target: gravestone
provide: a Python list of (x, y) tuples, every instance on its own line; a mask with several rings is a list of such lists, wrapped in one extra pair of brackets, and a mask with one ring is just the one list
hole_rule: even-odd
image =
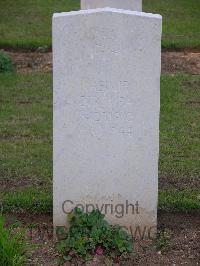
[(81, 0), (81, 9), (91, 9), (108, 7), (122, 9), (133, 10), (138, 11), (142, 11), (142, 0)]
[(159, 137), (160, 85), (161, 51), (161, 29), (162, 17), (158, 15), (110, 8), (93, 9), (54, 14), (53, 19), (53, 65), (54, 87), (54, 163), (54, 226), (62, 226), (66, 224), (66, 214), (76, 207), (86, 211), (99, 208), (109, 222), (123, 226), (133, 234), (134, 230), (140, 230), (146, 234), (155, 230), (157, 221), (158, 171)]

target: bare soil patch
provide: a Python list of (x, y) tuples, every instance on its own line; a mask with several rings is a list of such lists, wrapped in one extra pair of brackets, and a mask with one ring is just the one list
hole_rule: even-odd
[[(199, 75), (200, 73), (200, 51), (191, 50), (187, 51), (188, 50), (182, 51), (172, 51), (164, 50), (162, 53), (162, 73), (165, 74), (186, 73), (190, 74)], [(42, 52), (38, 51), (32, 52), (25, 52), (19, 51), (13, 52), (9, 52), (14, 61), (15, 66), (18, 72), (22, 72), (23, 73), (37, 71), (48, 72), (52, 72), (52, 52)]]
[(9, 178), (5, 177), (3, 178), (2, 176), (0, 179), (0, 192), (13, 192), (19, 189), (23, 188), (23, 189), (31, 187), (34, 187), (40, 189), (47, 184), (45, 182), (38, 179), (38, 180), (28, 176), (24, 176), (19, 178), (11, 177), (13, 178), (7, 177)]
[(185, 73), (190, 74), (199, 75), (200, 73), (200, 52), (182, 51), (183, 52), (166, 51), (162, 53), (162, 73), (165, 74)]
[(23, 73), (36, 71), (39, 72), (51, 72), (52, 70), (52, 53), (50, 52), (45, 53), (35, 51), (37, 52), (9, 52), (10, 55), (13, 59), (16, 70)]
[[(158, 224), (159, 232), (168, 231), (168, 236), (165, 240), (159, 236), (156, 240), (143, 240), (135, 243), (134, 246), (135, 254), (127, 259), (113, 263), (110, 259), (103, 256), (94, 256), (92, 261), (85, 263), (78, 261), (75, 263), (69, 263), (64, 265), (85, 265), (96, 266), (107, 265), (105, 266), (113, 265), (117, 266), (124, 265), (139, 265), (143, 266), (150, 265), (200, 265), (200, 212), (192, 213), (172, 213), (160, 212), (158, 216)], [(51, 216), (22, 214), (8, 214), (7, 219), (8, 223), (12, 223), (17, 220), (21, 221), (25, 225), (31, 224), (35, 223), (38, 227), (32, 231), (32, 238), (28, 241), (32, 244), (37, 244), (41, 246), (32, 250), (29, 255), (29, 260), (27, 265), (37, 265), (52, 266), (57, 265), (57, 254), (51, 232), (52, 224)], [(37, 232), (44, 232), (42, 234)]]
[(184, 176), (178, 177), (177, 178), (175, 174), (171, 174), (165, 175), (161, 174), (159, 177), (159, 188), (162, 188), (162, 190), (182, 190), (190, 188), (191, 189), (197, 189), (199, 186), (200, 188), (200, 177), (196, 176), (192, 176), (188, 174), (188, 176)]

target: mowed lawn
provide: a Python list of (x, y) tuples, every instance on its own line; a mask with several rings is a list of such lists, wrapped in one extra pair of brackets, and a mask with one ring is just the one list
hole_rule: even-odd
[[(49, 211), (52, 206), (52, 130), (52, 79), (51, 74), (0, 74), (0, 81), (0, 182), (0, 193), (2, 200), (5, 210), (22, 208), (41, 211)], [(160, 204), (160, 209), (200, 209), (200, 181), (199, 177), (200, 169), (200, 76), (178, 75), (176, 76), (162, 76), (161, 81), (161, 111), (160, 134), (160, 153), (159, 176)]]
[[(47, 0), (43, 1), (39, 0), (0, 0), (0, 46), (4, 47), (8, 46), (12, 47), (16, 46), (32, 48), (33, 47), (43, 46), (47, 45), (49, 48), (51, 45), (51, 18), (53, 13), (80, 9), (80, 4), (79, 0)], [(200, 7), (200, 0), (143, 0), (143, 10), (147, 12), (160, 13), (163, 17), (163, 36), (162, 47), (200, 47), (200, 17), (199, 13)]]

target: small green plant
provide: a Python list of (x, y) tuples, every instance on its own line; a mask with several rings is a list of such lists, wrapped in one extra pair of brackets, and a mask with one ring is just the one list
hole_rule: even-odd
[(170, 229), (166, 228), (163, 230), (158, 231), (157, 237), (155, 241), (155, 243), (157, 250), (163, 250), (169, 247), (170, 245), (170, 241), (172, 233)]
[(2, 51), (0, 51), (0, 73), (11, 72), (12, 72), (14, 68), (13, 69), (13, 64), (12, 59), (8, 54)]
[(117, 258), (133, 251), (133, 244), (131, 239), (126, 232), (119, 227), (108, 224), (104, 217), (98, 210), (94, 210), (90, 213), (84, 213), (79, 209), (75, 208), (73, 212), (68, 215), (68, 219), (70, 227), (68, 231), (63, 227), (59, 227), (57, 230), (57, 236), (61, 239), (58, 244), (57, 248), (61, 255), (61, 263), (64, 263), (65, 261), (73, 259), (73, 257), (80, 257), (84, 259), (90, 259), (93, 254), (103, 255), (108, 255), (112, 254), (112, 258)]
[(12, 234), (11, 229), (6, 229), (4, 226), (4, 221), (2, 216), (0, 216), (0, 265), (3, 266), (20, 266), (24, 264), (25, 258), (24, 253), (25, 255), (25, 244), (22, 239), (23, 237), (22, 233), (18, 233)]

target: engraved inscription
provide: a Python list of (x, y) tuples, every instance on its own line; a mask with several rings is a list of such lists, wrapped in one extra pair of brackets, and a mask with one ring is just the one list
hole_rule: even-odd
[(133, 135), (134, 131), (133, 124), (133, 104), (128, 94), (130, 83), (124, 79), (114, 83), (108, 80), (91, 81), (84, 78), (81, 83), (81, 88), (82, 94), (78, 100), (78, 115), (79, 123), (81, 126), (81, 133), (89, 132), (93, 135), (99, 135), (103, 130), (109, 131), (110, 134), (114, 134)]

